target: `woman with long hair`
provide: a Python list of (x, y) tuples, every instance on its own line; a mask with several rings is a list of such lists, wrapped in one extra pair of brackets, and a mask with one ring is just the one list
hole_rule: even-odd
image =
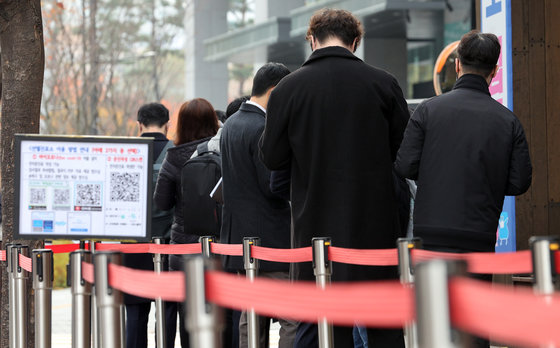
[[(179, 110), (175, 140), (175, 147), (168, 149), (166, 156), (161, 167), (154, 192), (154, 201), (161, 210), (169, 210), (174, 208), (173, 224), (171, 230), (171, 244), (180, 244), (197, 243), (199, 236), (185, 233), (183, 215), (181, 191), (181, 170), (185, 162), (189, 159), (200, 143), (207, 141), (216, 134), (219, 127), (218, 119), (214, 109), (206, 99), (196, 98), (183, 104)], [(179, 302), (180, 328), (181, 347), (189, 348), (189, 338), (183, 322), (185, 311), (184, 305)], [(169, 270), (182, 270), (182, 255), (169, 255)]]

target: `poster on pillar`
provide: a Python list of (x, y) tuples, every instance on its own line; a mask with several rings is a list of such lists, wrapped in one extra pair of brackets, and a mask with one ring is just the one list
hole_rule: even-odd
[[(511, 36), (511, 0), (480, 0), (481, 18), (481, 31), (495, 34), (501, 42), (501, 52), (498, 63), (499, 68), (489, 87), (490, 92), (493, 98), (513, 111), (512, 61)], [(515, 197), (506, 197), (504, 203), (503, 210), (500, 215), (498, 227), (496, 233), (496, 243), (495, 248), (496, 252), (509, 252), (517, 250), (516, 249)]]

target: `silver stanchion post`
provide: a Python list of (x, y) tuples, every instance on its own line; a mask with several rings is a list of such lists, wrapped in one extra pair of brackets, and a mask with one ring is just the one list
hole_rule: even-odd
[(462, 261), (453, 261), (433, 260), (417, 265), (415, 269), (415, 291), (416, 313), (418, 336), (418, 347), (423, 348), (452, 348), (465, 347), (467, 343), (467, 337), (452, 329), (450, 318), (448, 282), (451, 275), (466, 275), (466, 263)]
[(8, 243), (10, 244), (6, 244), (6, 259), (8, 280), (9, 294), (9, 347), (12, 348), (16, 346), (15, 342), (16, 334), (16, 304), (15, 281), (14, 275), (15, 269), (15, 265), (13, 261), (12, 254), (12, 249), (21, 244)]
[(123, 334), (122, 321), (122, 309), (123, 297), (121, 292), (111, 287), (109, 283), (108, 272), (109, 264), (122, 265), (122, 253), (111, 251), (96, 252), (93, 257), (94, 261), (95, 287), (99, 325), (99, 338), (100, 348), (122, 348), (123, 343), (122, 332)]
[(554, 254), (559, 248), (559, 238), (555, 236), (536, 236), (530, 238), (529, 242), (532, 254), (532, 258), (534, 279), (534, 283), (533, 288), (535, 293), (543, 295), (549, 295), (553, 293), (555, 289), (556, 277)]
[(53, 260), (53, 252), (49, 249), (35, 249), (32, 251), (33, 275), (33, 287), (35, 295), (35, 348), (50, 348), (52, 343), (51, 335), (52, 323), (52, 290), (54, 277)]
[[(91, 290), (91, 311), (90, 309), (91, 317), (91, 348), (100, 348), (100, 341), (99, 324), (97, 306), (95, 287), (95, 285), (92, 285)], [(92, 255), (92, 262), (93, 260), (93, 256), (96, 252), (95, 241), (90, 239), (89, 244)]]
[[(327, 237), (318, 237), (312, 239), (313, 268), (316, 279), (317, 288), (325, 289), (327, 285), (331, 283), (332, 267), (332, 263), (328, 258), (328, 248), (331, 244), (331, 239)], [(333, 348), (333, 329), (332, 324), (328, 322), (326, 318), (320, 318), (318, 321), (319, 348)]]
[[(414, 287), (414, 277), (412, 261), (410, 251), (413, 249), (421, 247), (421, 239), (416, 237), (417, 238), (399, 238), (397, 241), (397, 245), (399, 266), (400, 280), (403, 285), (409, 287)], [(407, 323), (404, 328), (405, 336), (405, 343), (407, 348), (417, 348), (418, 344), (417, 339), (417, 334), (416, 323), (414, 322)]]
[(218, 348), (222, 348), (223, 311), (220, 307), (206, 301), (205, 290), (206, 286), (205, 281), (205, 271), (219, 268), (217, 259), (210, 259), (199, 256), (198, 257), (188, 256), (185, 259), (185, 265), (186, 297), (185, 302), (186, 310), (185, 327), (188, 331), (190, 335), (190, 345), (193, 347)]
[[(251, 255), (251, 246), (256, 245), (256, 246), (260, 245), (260, 237), (245, 237), (243, 240), (243, 250), (244, 268), (246, 272), (246, 276), (249, 281), (253, 282), (257, 275), (259, 266), (258, 259), (253, 258)], [(248, 348), (259, 348), (259, 324), (258, 317), (253, 308), (247, 310), (247, 326), (248, 344)]]
[(92, 285), (84, 280), (82, 272), (82, 261), (92, 263), (92, 255), (90, 251), (80, 249), (70, 253), (70, 259), (69, 276), (72, 296), (72, 348), (91, 348), (91, 303)]
[[(165, 327), (166, 327), (164, 311), (164, 304), (163, 299), (159, 297), (155, 299), (156, 321), (156, 347), (166, 347)], [(154, 253), (153, 255), (154, 269), (155, 273), (161, 273), (163, 270), (163, 259), (162, 254)], [(153, 237), (153, 243), (158, 244), (163, 244), (163, 238), (159, 237)]]
[(217, 239), (213, 236), (202, 236), (198, 239), (201, 244), (201, 251), (202, 249), (201, 255), (207, 258), (211, 257), (212, 254), (211, 249), (211, 243), (215, 241)]
[(28, 306), (27, 289), (26, 284), (29, 278), (27, 271), (20, 266), (19, 259), (20, 254), (29, 257), (29, 247), (24, 245), (16, 245), (11, 249), (12, 253), (12, 261), (14, 268), (13, 268), (15, 300), (15, 334), (14, 347), (19, 348), (24, 348), (27, 346), (28, 330)]

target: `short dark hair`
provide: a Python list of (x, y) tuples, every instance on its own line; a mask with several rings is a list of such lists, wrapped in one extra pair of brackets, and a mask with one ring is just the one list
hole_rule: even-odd
[(251, 96), (243, 96), (235, 99), (231, 102), (228, 105), (226, 109), (226, 119), (228, 118), (236, 112), (237, 112), (241, 105), (243, 103), (249, 100)]
[(220, 110), (215, 110), (218, 120), (223, 123), (227, 118), (226, 113), (224, 111)]
[(356, 39), (355, 50), (358, 46), (364, 33), (364, 32), (361, 22), (349, 11), (338, 9), (323, 8), (314, 13), (310, 20), (309, 27), (307, 32), (306, 39), (310, 41), (312, 36), (313, 37), (320, 42), (323, 42), (330, 37), (335, 37), (339, 39), (347, 46), (351, 46)]
[(264, 65), (258, 70), (253, 79), (253, 85), (252, 89), (251, 96), (259, 97), (264, 95), (270, 87), (275, 87), (280, 81), (284, 77), (290, 73), (290, 71), (284, 64), (271, 62)]
[(489, 33), (482, 33), (476, 30), (473, 30), (463, 35), (457, 49), (458, 57), (465, 73), (475, 73), (487, 77), (491, 74), (497, 63), (500, 55), (501, 45), (496, 35)]
[(179, 145), (215, 135), (219, 127), (217, 116), (212, 106), (207, 100), (200, 98), (196, 98), (183, 104), (180, 109), (178, 115), (175, 141), (175, 145)]
[(141, 106), (138, 111), (137, 116), (137, 121), (141, 124), (145, 126), (156, 126), (161, 127), (165, 125), (169, 120), (169, 110), (163, 105), (159, 103), (150, 103)]

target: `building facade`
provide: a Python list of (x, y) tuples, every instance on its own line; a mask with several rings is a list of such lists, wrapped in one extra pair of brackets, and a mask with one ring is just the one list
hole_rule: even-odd
[(325, 7), (347, 9), (360, 18), (365, 30), (364, 40), (355, 54), (370, 64), (385, 69), (397, 78), (407, 99), (422, 98), (434, 95), (432, 80), (433, 67), (439, 53), (447, 43), (457, 40), (464, 34), (476, 26), (475, 0), (293, 0), (255, 0), (254, 23), (241, 29), (228, 31), (225, 17), (228, 10), (226, 0), (195, 0), (190, 2), (187, 17), (187, 39), (197, 43), (187, 48), (187, 94), (187, 99), (197, 96), (207, 98), (220, 109), (227, 103), (227, 63), (253, 64), (257, 67), (269, 61), (281, 62), (294, 71), (304, 62), (311, 52), (305, 37), (310, 17), (316, 11)]

